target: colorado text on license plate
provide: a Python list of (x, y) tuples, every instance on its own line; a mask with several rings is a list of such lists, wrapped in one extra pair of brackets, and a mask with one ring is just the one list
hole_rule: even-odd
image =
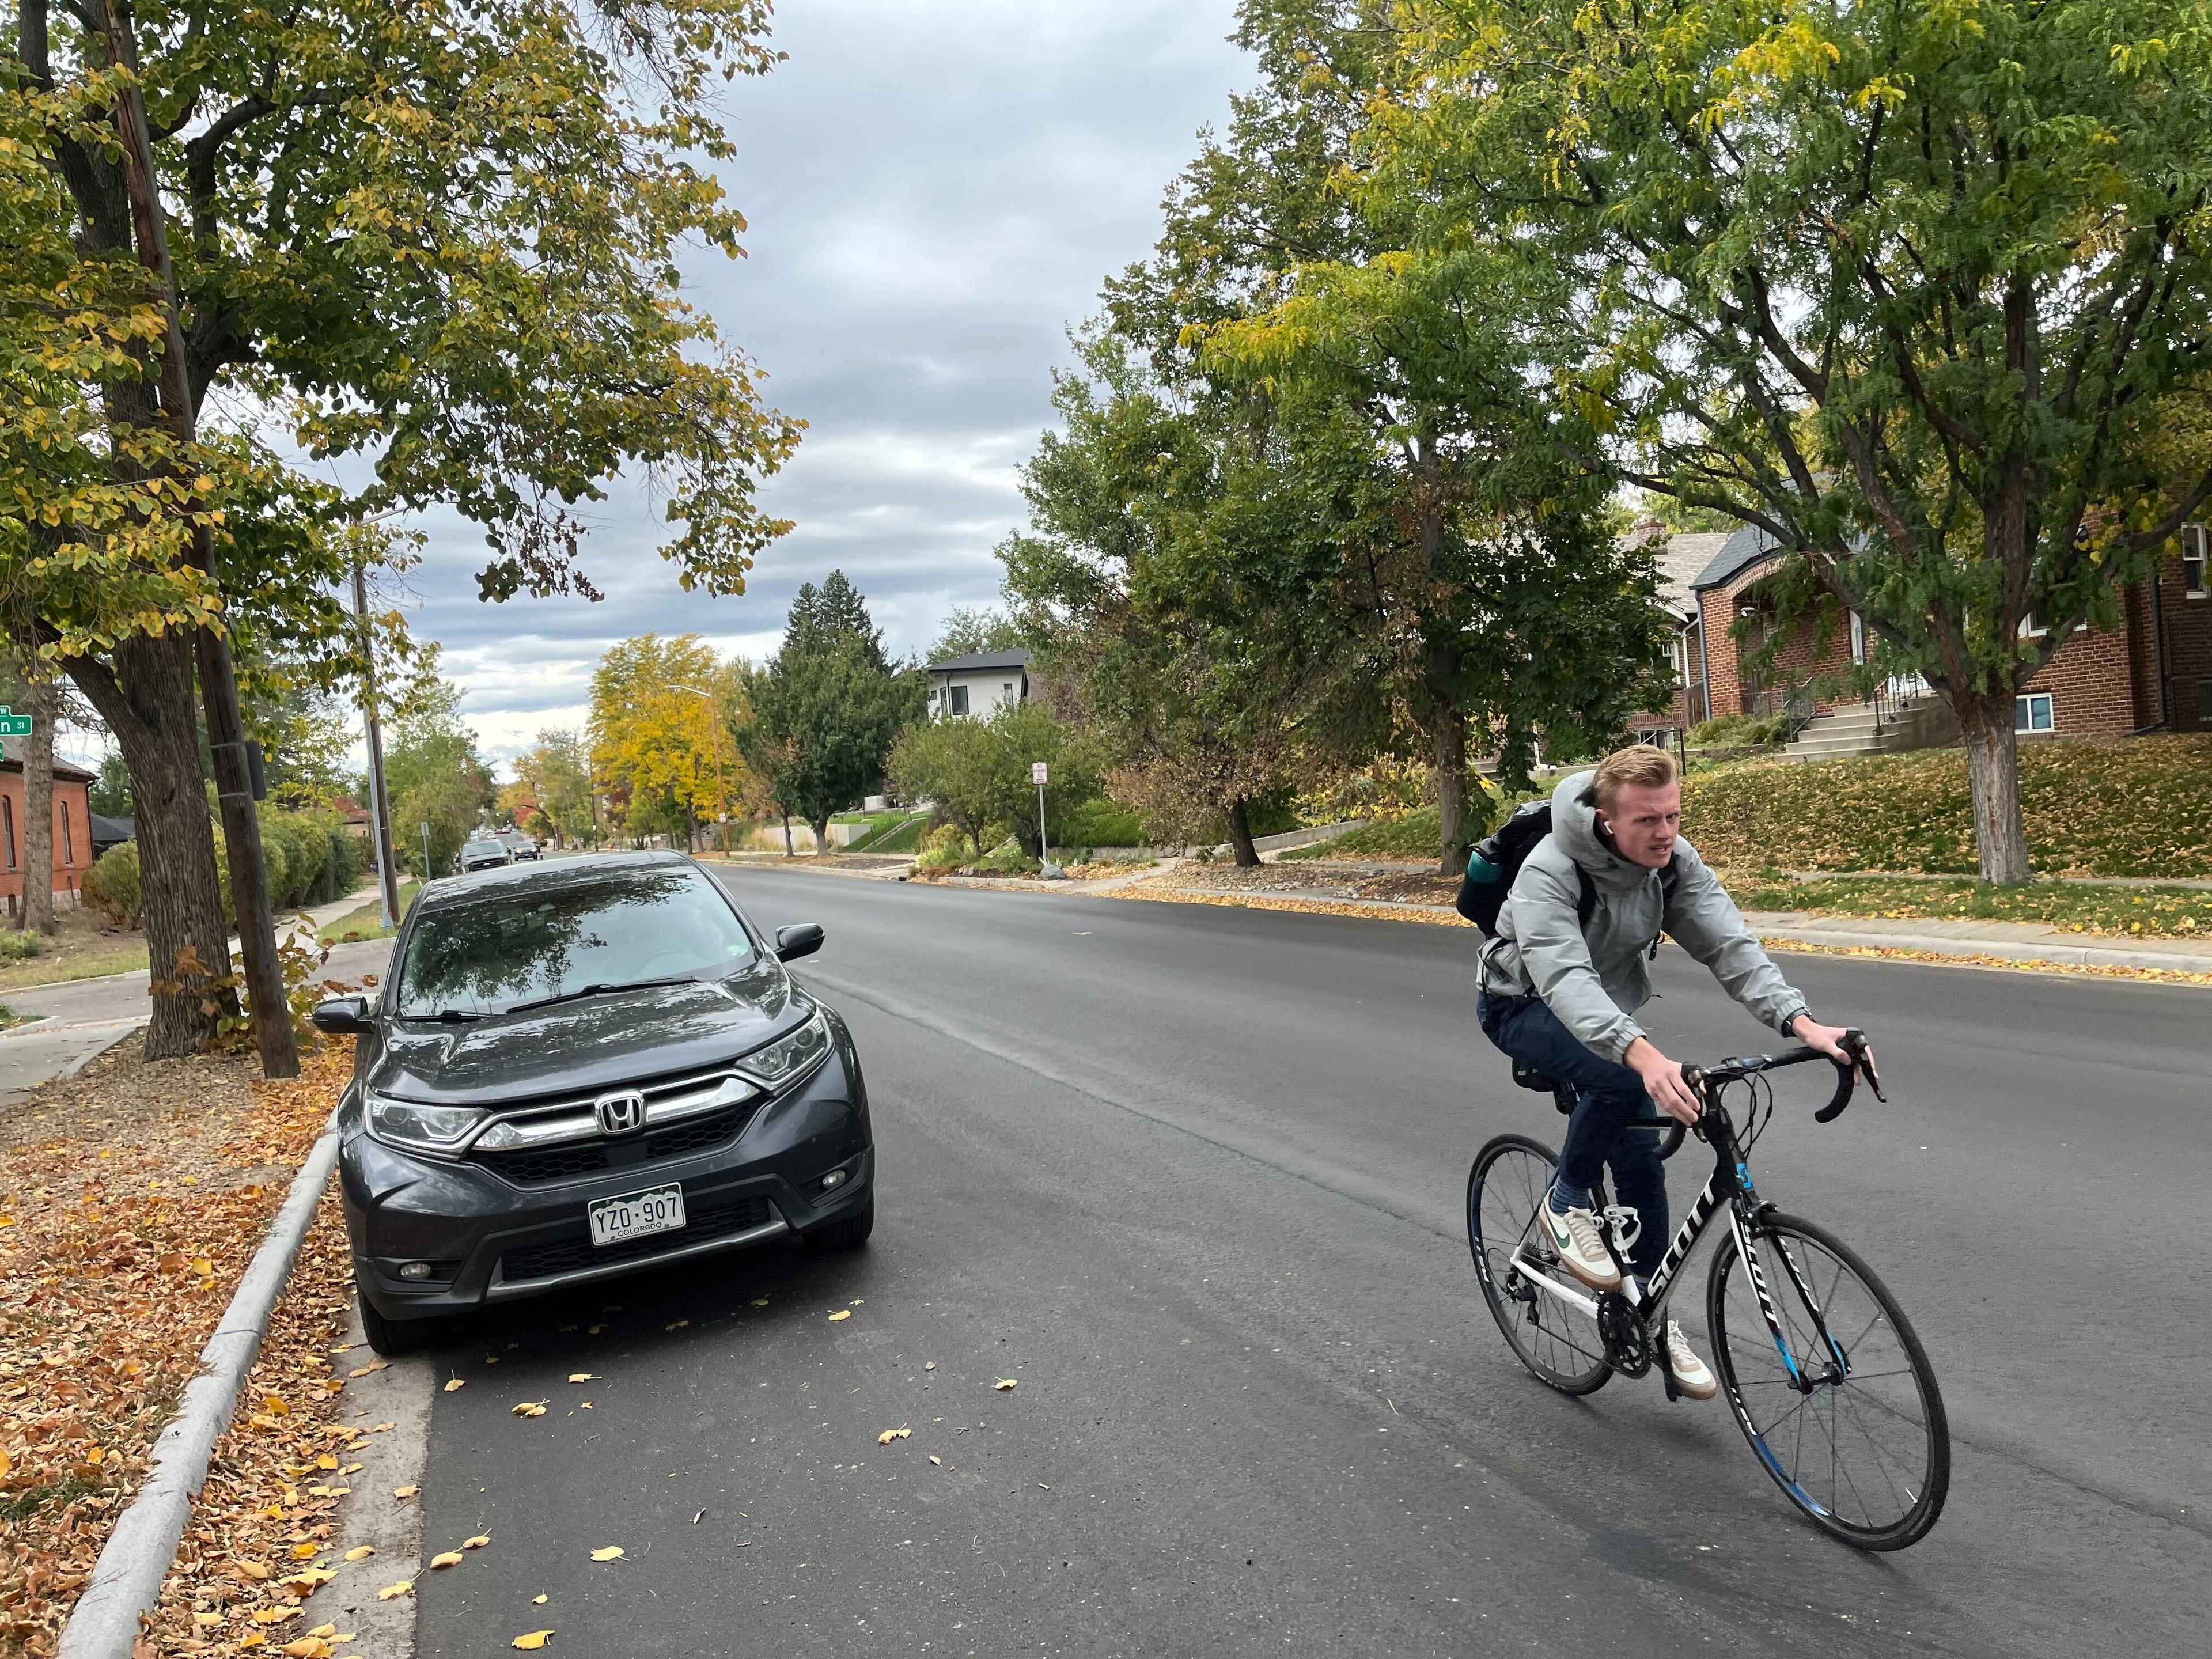
[(681, 1229), (687, 1224), (680, 1185), (670, 1185), (623, 1196), (591, 1202), (587, 1210), (594, 1244), (604, 1246), (654, 1233)]

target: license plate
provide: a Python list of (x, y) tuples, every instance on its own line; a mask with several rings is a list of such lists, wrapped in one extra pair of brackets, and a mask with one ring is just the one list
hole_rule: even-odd
[(594, 1201), (587, 1206), (593, 1243), (602, 1247), (686, 1226), (681, 1185), (673, 1184), (624, 1196)]

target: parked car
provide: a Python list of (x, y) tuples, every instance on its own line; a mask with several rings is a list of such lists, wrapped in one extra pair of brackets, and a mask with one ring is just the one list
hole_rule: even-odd
[(787, 927), (766, 940), (704, 870), (681, 854), (596, 854), (425, 884), (398, 933), (387, 981), (374, 994), (328, 999), (312, 1015), (319, 1030), (356, 1036), (355, 1072), (338, 1103), (341, 1188), (364, 1327), (379, 1353), (398, 1353), (426, 1340), (439, 1317), (794, 1235), (817, 1249), (861, 1246), (873, 1230), (873, 1149), (865, 1081), (845, 1023), (784, 965), (821, 948), (818, 926)]
[(506, 866), (513, 861), (511, 854), (505, 842), (494, 835), (488, 832), (472, 836), (465, 842), (457, 857), (456, 865), (459, 872), (465, 874), (479, 870)]
[(512, 861), (538, 860), (542, 857), (539, 844), (526, 833), (518, 829), (510, 827), (496, 831), (497, 838), (507, 848)]

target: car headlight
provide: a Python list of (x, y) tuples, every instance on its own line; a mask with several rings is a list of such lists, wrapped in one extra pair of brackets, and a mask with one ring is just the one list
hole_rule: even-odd
[(430, 1105), (394, 1099), (371, 1093), (366, 1097), (366, 1121), (373, 1136), (400, 1147), (434, 1153), (453, 1153), (483, 1119), (484, 1114), (477, 1109)]
[(742, 1069), (773, 1088), (790, 1082), (812, 1069), (827, 1055), (831, 1042), (826, 1017), (817, 1006), (804, 1024), (775, 1042), (742, 1058), (738, 1063)]

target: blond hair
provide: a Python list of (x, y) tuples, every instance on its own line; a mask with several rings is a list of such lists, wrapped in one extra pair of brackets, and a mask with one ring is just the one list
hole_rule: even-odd
[(1670, 751), (1650, 744), (1637, 744), (1609, 753), (1598, 763), (1592, 787), (1599, 806), (1608, 812), (1616, 809), (1621, 787), (1626, 785), (1660, 789), (1678, 781), (1680, 774), (1674, 757)]

